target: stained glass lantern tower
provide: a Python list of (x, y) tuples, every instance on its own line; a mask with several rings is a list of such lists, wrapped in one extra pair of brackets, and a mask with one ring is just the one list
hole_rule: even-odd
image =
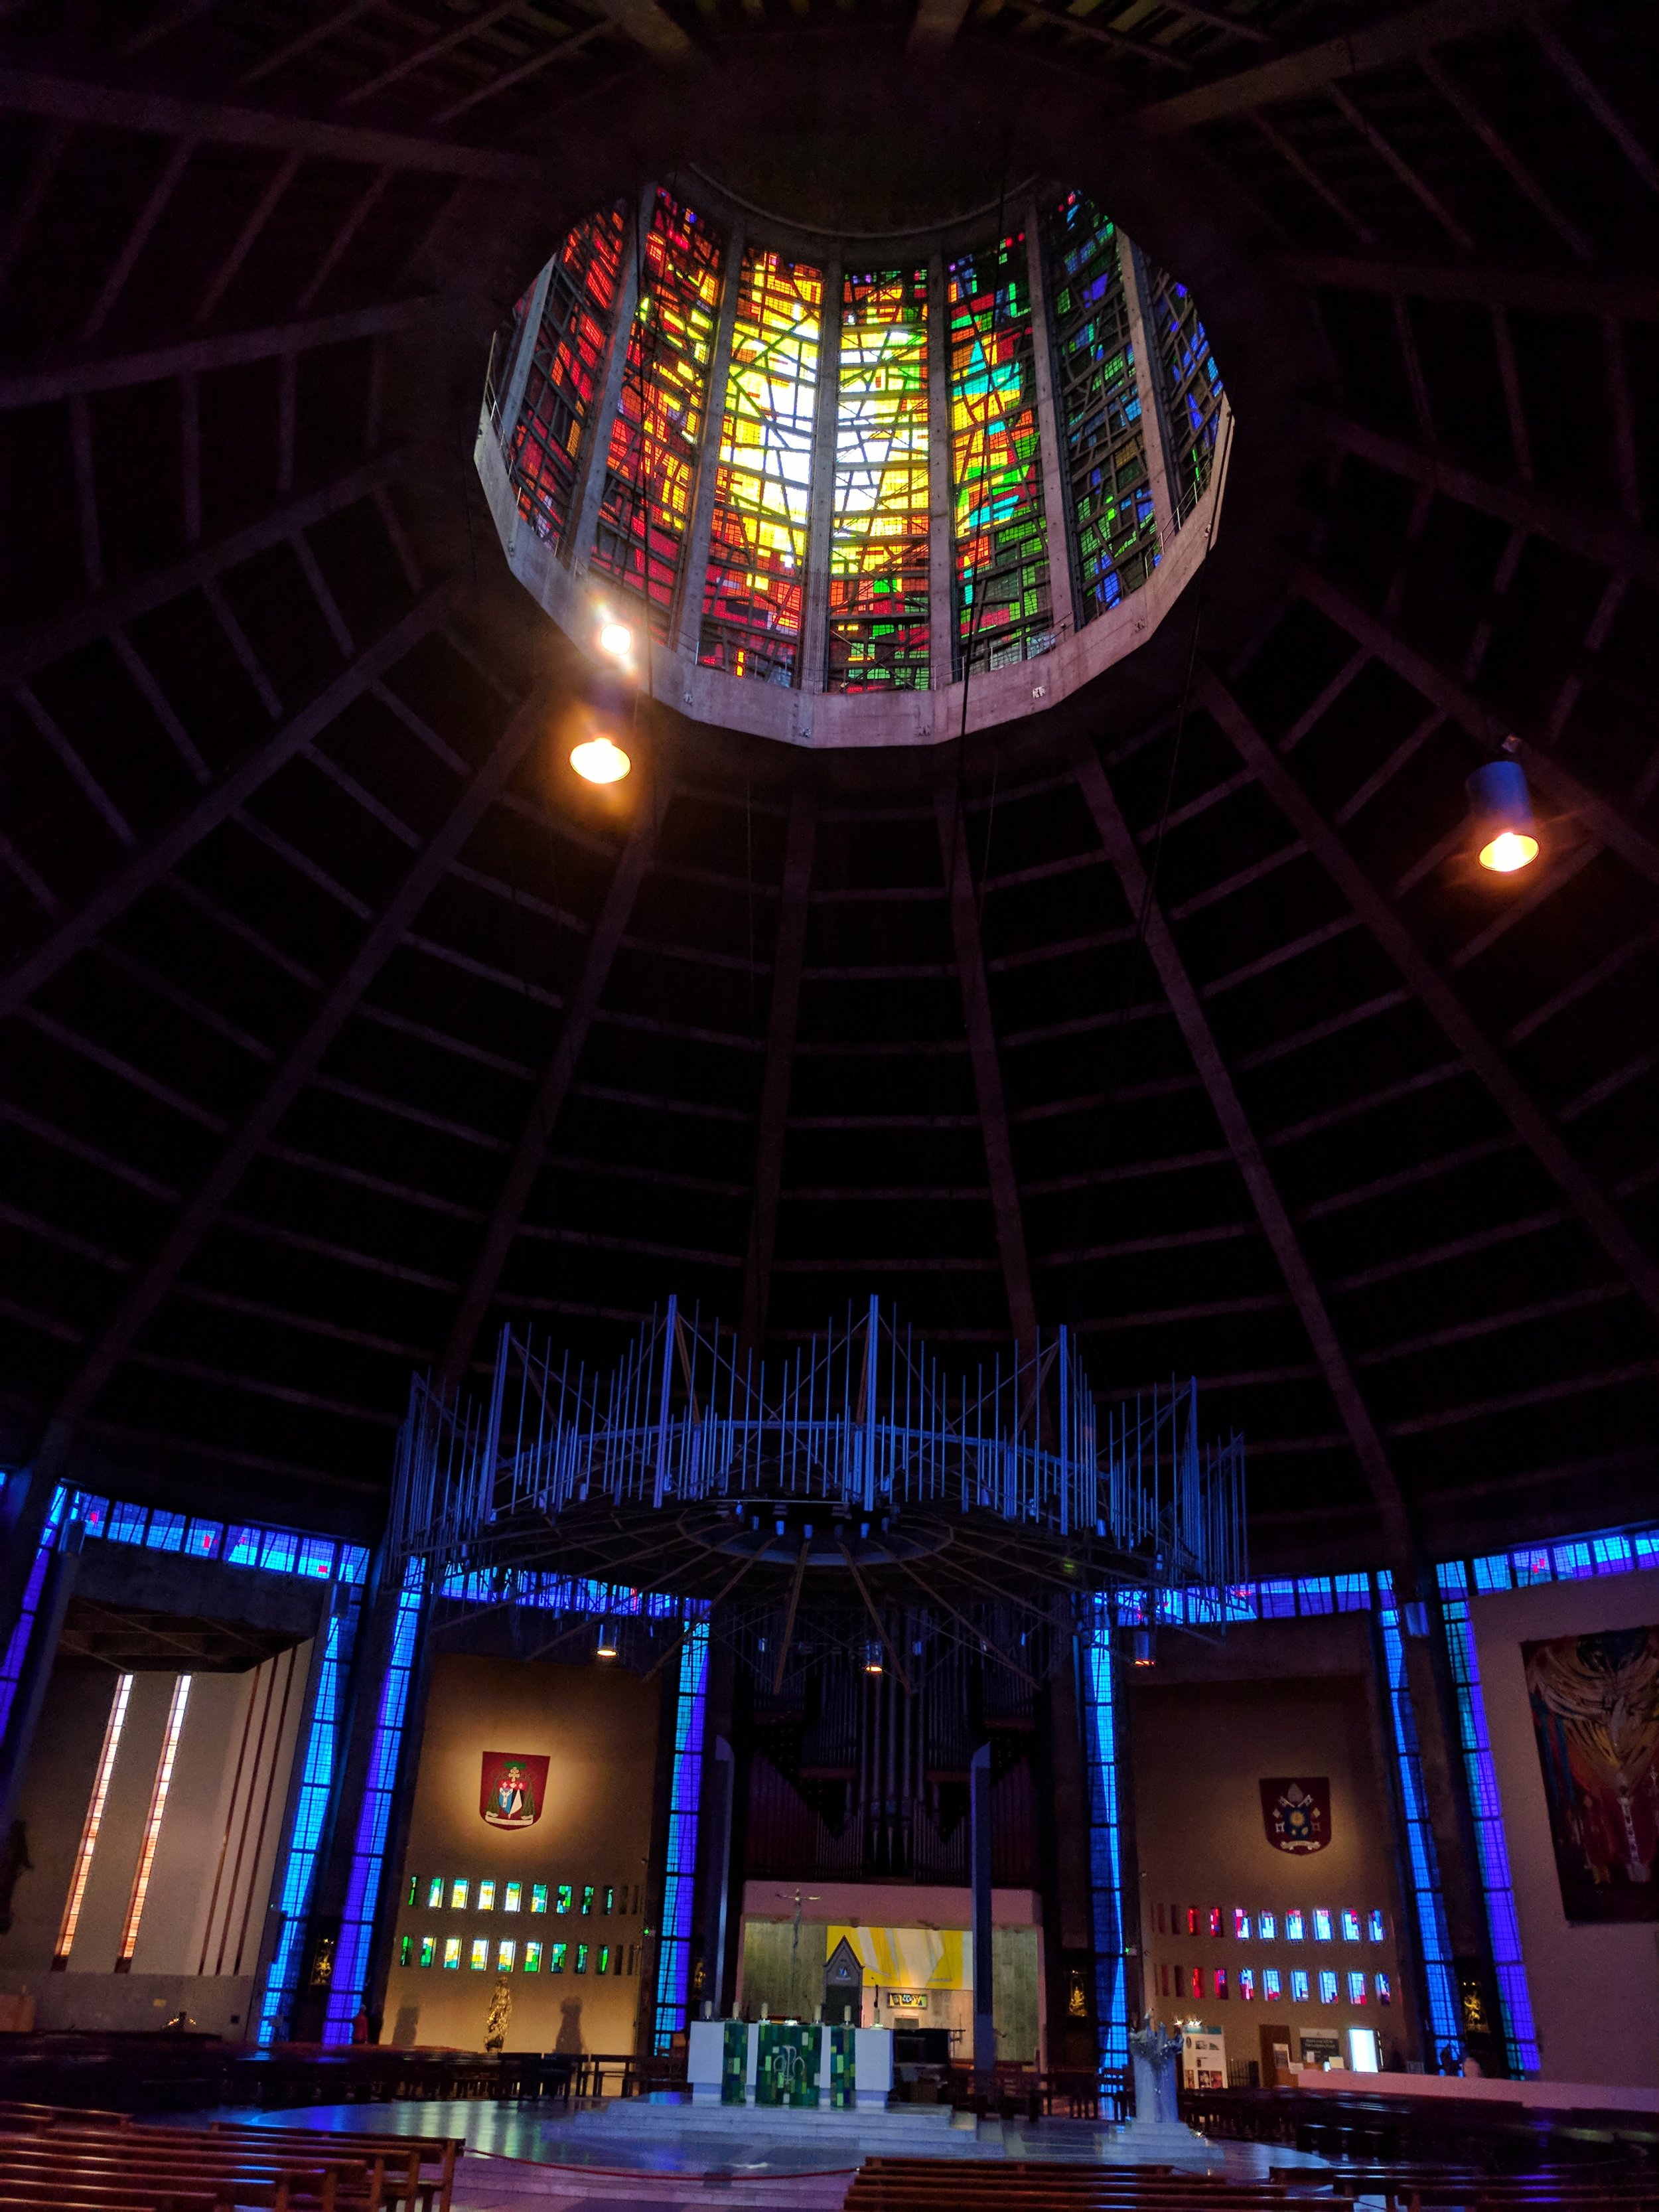
[(477, 438), (477, 465), (514, 574), (579, 643), (607, 610), (644, 621), (647, 690), (691, 718), (805, 745), (926, 744), (1053, 705), (1144, 641), (1191, 578), (1215, 536), (1230, 440), (1227, 401), (1195, 303), (1182, 284), (1152, 265), (1107, 213), (1075, 191), (1033, 185), (1006, 203), (975, 235), (860, 241), (807, 258), (709, 185), (696, 198), (656, 184), (573, 229), (497, 337)]

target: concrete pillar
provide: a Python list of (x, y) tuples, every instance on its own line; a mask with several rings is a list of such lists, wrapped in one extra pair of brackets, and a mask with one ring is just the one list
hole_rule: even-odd
[(495, 428), (503, 452), (510, 451), (511, 441), (523, 404), (550, 282), (551, 261), (544, 265), (532, 289), (525, 316), (517, 331), (507, 377), (495, 411)]
[(947, 689), (955, 678), (954, 512), (950, 403), (950, 319), (948, 289), (942, 255), (936, 253), (930, 258), (928, 272), (928, 338), (930, 689)]
[(1048, 551), (1053, 628), (1056, 636), (1066, 635), (1077, 627), (1073, 530), (1063, 428), (1058, 417), (1054, 335), (1042, 240), (1042, 215), (1035, 196), (1029, 196), (1023, 210), (1032, 313), (1034, 374)]
[(78, 1566), (84, 1529), (78, 1518), (65, 1528), (58, 1546), (49, 1553), (33, 1628), (0, 1753), (0, 1838), (8, 1834), (37, 1729)]
[(1121, 231), (1117, 233), (1121, 274), (1141, 410), (1143, 437), (1160, 550), (1166, 553), (1174, 543), (1175, 525), (1167, 416), (1164, 398), (1162, 373), (1151, 305), (1151, 283), (1141, 252)]
[(6, 1650), (18, 1622), (53, 1494), (68, 1455), (70, 1432), (67, 1424), (51, 1424), (28, 1468), (11, 1473), (0, 1492), (0, 1654)]
[(744, 234), (740, 224), (732, 229), (726, 247), (724, 283), (712, 352), (698, 468), (682, 563), (678, 641), (678, 653), (695, 661), (697, 657), (720, 452), (722, 426), (734, 325), (740, 295)]
[(830, 543), (833, 523), (834, 465), (838, 411), (843, 266), (839, 258), (831, 258), (823, 270), (823, 300), (814, 421), (813, 457), (799, 682), (804, 691), (822, 693), (827, 687), (827, 635)]
[(991, 1822), (991, 1747), (988, 1742), (976, 1749), (970, 1765), (970, 1850), (972, 1878), (973, 1945), (973, 2063), (975, 2075), (989, 2076), (995, 2065), (997, 2051), (994, 2013), (992, 1826)]

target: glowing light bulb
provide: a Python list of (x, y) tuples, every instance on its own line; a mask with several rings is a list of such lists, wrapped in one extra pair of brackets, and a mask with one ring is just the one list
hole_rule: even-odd
[(596, 638), (597, 648), (608, 658), (620, 664), (625, 664), (631, 659), (634, 645), (634, 635), (627, 625), (617, 620), (607, 620), (602, 623)]
[(576, 745), (570, 754), (570, 763), (574, 771), (586, 781), (600, 785), (617, 782), (629, 774), (632, 764), (629, 755), (608, 738), (600, 737)]
[(1536, 857), (1540, 848), (1538, 840), (1532, 835), (1505, 830), (1482, 847), (1478, 855), (1480, 866), (1497, 872), (1513, 872), (1530, 864)]

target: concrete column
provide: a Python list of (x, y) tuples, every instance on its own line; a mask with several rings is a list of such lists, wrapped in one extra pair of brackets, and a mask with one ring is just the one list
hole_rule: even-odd
[(9, 1832), (38, 1726), (78, 1566), (84, 1529), (77, 1519), (66, 1527), (58, 1548), (50, 1554), (28, 1647), (0, 1755), (0, 1838)]
[(550, 283), (551, 260), (543, 267), (532, 287), (526, 314), (515, 337), (508, 373), (495, 413), (495, 428), (503, 451), (507, 450), (521, 410)]
[(843, 266), (839, 258), (832, 258), (823, 270), (823, 301), (816, 399), (804, 623), (799, 675), (801, 690), (822, 693), (827, 687), (827, 638), (830, 556), (833, 516), (834, 465), (838, 412)]
[(701, 622), (709, 555), (713, 512), (719, 471), (722, 425), (734, 324), (740, 295), (744, 233), (740, 224), (732, 229), (726, 248), (725, 278), (712, 353), (697, 474), (681, 573), (680, 608), (677, 633), (678, 652), (695, 661), (699, 651)]
[(602, 373), (589, 421), (585, 428), (578, 478), (573, 495), (570, 520), (562, 552), (568, 565), (579, 574), (586, 572), (591, 561), (605, 478), (612, 422), (619, 403), (630, 336), (638, 305), (640, 276), (644, 258), (644, 245), (654, 206), (655, 185), (646, 185), (626, 228), (616, 310)]
[(1151, 306), (1152, 287), (1141, 252), (1121, 231), (1117, 233), (1121, 274), (1141, 410), (1143, 439), (1150, 480), (1158, 538), (1161, 551), (1167, 552), (1174, 544), (1175, 526), (1167, 417), (1163, 394), (1163, 380)]
[(0, 1493), (0, 1651), (4, 1651), (17, 1625), (53, 1493), (68, 1457), (70, 1432), (67, 1423), (51, 1424), (28, 1468), (11, 1474)]
[(970, 1767), (970, 1854), (972, 1878), (973, 1944), (973, 2062), (975, 2075), (989, 2075), (994, 2068), (997, 2053), (994, 2012), (992, 1829), (991, 1825), (991, 1748), (988, 1742), (975, 1751)]
[(1076, 627), (1076, 600), (1072, 513), (1068, 490), (1063, 428), (1058, 418), (1054, 334), (1042, 240), (1042, 216), (1035, 196), (1027, 197), (1022, 213), (1026, 240), (1032, 313), (1034, 372), (1052, 610), (1052, 626), (1057, 636), (1066, 635)]
[(954, 513), (950, 403), (950, 319), (948, 290), (942, 255), (934, 253), (928, 266), (928, 348), (930, 657), (930, 689), (947, 689), (955, 678)]

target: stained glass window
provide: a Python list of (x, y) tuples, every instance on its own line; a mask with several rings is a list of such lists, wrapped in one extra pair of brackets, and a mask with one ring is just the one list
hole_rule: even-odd
[(829, 686), (835, 690), (923, 690), (929, 684), (927, 283), (925, 268), (847, 275), (842, 288), (829, 591)]
[(458, 1937), (445, 1938), (442, 1965), (446, 1970), (459, 1970), (461, 1958), (461, 1939)]
[(1029, 261), (1023, 234), (951, 262), (947, 271), (955, 611), (954, 672), (1001, 666), (1046, 648), (1053, 636), (1047, 530), (1042, 487)]
[(568, 1914), (571, 1911), (573, 1893), (572, 1886), (568, 1884), (562, 1884), (557, 1887), (555, 1905), (556, 1915)]
[(495, 1905), (496, 1883), (493, 1879), (483, 1879), (479, 1881), (477, 1897), (477, 1910), (483, 1911), (494, 1911)]
[(521, 1910), (522, 1899), (522, 1884), (516, 1881), (509, 1881), (504, 1887), (503, 1910), (514, 1914)]
[(568, 1945), (563, 1942), (556, 1942), (550, 1946), (549, 1972), (563, 1972), (568, 1952)]
[(1333, 1938), (1332, 1915), (1328, 1908), (1316, 1908), (1313, 1914), (1314, 1940), (1320, 1942), (1329, 1942)]
[(1310, 2001), (1310, 1984), (1308, 1972), (1304, 1970), (1294, 1969), (1291, 1971), (1291, 1998), (1292, 2002), (1305, 2003)]
[(1338, 1991), (1338, 1978), (1335, 1970), (1322, 1970), (1319, 1974), (1319, 2000), (1322, 2004), (1334, 2004), (1337, 2002)]
[(576, 1952), (574, 1966), (574, 1972), (579, 1974), (586, 1973), (589, 1952), (589, 1946), (585, 1943), (579, 1943), (575, 1948)]
[(1367, 1978), (1364, 1971), (1356, 1970), (1347, 1972), (1348, 2001), (1352, 2006), (1364, 2006), (1368, 2001)]
[(513, 1940), (502, 1940), (497, 1945), (497, 1972), (505, 1973), (514, 1972), (516, 1957), (516, 1942)]
[(1342, 1938), (1346, 1942), (1358, 1942), (1361, 1939), (1359, 1915), (1352, 1909), (1343, 1908), (1341, 1913)]
[(1383, 1942), (1386, 1935), (1384, 1916), (1381, 1911), (1373, 1909), (1369, 1914), (1369, 1939), (1373, 1942)]
[(524, 1948), (523, 1970), (526, 1974), (540, 1971), (542, 1954), (542, 1945), (539, 1941), (531, 1940), (526, 1942)]
[(544, 1883), (534, 1883), (532, 1889), (531, 1911), (535, 1913), (545, 1913), (548, 1908), (548, 1886)]
[(1142, 417), (1121, 257), (1128, 249), (1112, 221), (1090, 201), (1073, 192), (1048, 220), (1045, 239), (1056, 362), (1056, 414), (1064, 442), (1065, 477), (1071, 507), (1078, 621), (1085, 623), (1142, 585), (1159, 558)]
[(442, 1875), (435, 1875), (430, 1878), (428, 1887), (427, 1902), (428, 1909), (441, 1909), (443, 1902), (444, 1881)]
[(510, 439), (509, 457), (520, 511), (532, 520), (538, 535), (561, 544), (570, 520), (582, 438), (602, 380), (623, 266), (626, 226), (620, 212), (598, 215), (570, 233), (551, 263), (520, 410)]
[(1298, 1942), (1304, 1940), (1304, 1914), (1300, 1909), (1290, 1909), (1285, 1915), (1285, 1941), (1292, 1942)]
[(489, 1960), (489, 1938), (480, 1936), (473, 1939), (471, 1947), (469, 1964), (472, 1971), (488, 1971)]
[(1279, 1970), (1273, 1968), (1263, 1969), (1262, 1985), (1264, 2000), (1277, 2001), (1282, 1993)]
[(781, 258), (776, 253), (751, 251), (744, 257), (733, 326), (700, 638), (699, 660), (734, 675), (787, 684), (795, 676), (804, 614), (823, 283), (820, 271)]
[(1161, 272), (1153, 278), (1151, 304), (1161, 364), (1170, 450), (1171, 491), (1177, 525), (1191, 513), (1208, 483), (1218, 430), (1223, 388), (1221, 378), (1195, 305), (1187, 288)]
[(1374, 1974), (1373, 1978), (1376, 2001), (1380, 2005), (1388, 2006), (1391, 2002), (1391, 1985), (1389, 1977), (1387, 1973), (1379, 1972)]
[(1233, 1913), (1234, 1932), (1237, 1940), (1249, 1941), (1250, 1934), (1250, 1917), (1247, 1910), (1235, 1907)]
[(1276, 1941), (1276, 1916), (1271, 1912), (1261, 1912), (1258, 1917), (1259, 1939), (1265, 1942)]
[(1253, 2002), (1255, 1996), (1255, 1972), (1251, 1968), (1244, 1967), (1238, 1970), (1237, 1978), (1239, 1996), (1242, 2002)]
[(468, 1906), (470, 1889), (469, 1880), (457, 1877), (453, 1882), (451, 1894), (451, 1907), (454, 1910), (465, 1910)]
[(679, 578), (702, 434), (724, 254), (703, 220), (659, 188), (643, 252), (639, 292), (611, 432), (592, 567), (647, 599), (653, 634), (665, 641)]
[(419, 1965), (425, 1969), (433, 1966), (436, 1938), (430, 1934), (421, 1936), (420, 1942)]

